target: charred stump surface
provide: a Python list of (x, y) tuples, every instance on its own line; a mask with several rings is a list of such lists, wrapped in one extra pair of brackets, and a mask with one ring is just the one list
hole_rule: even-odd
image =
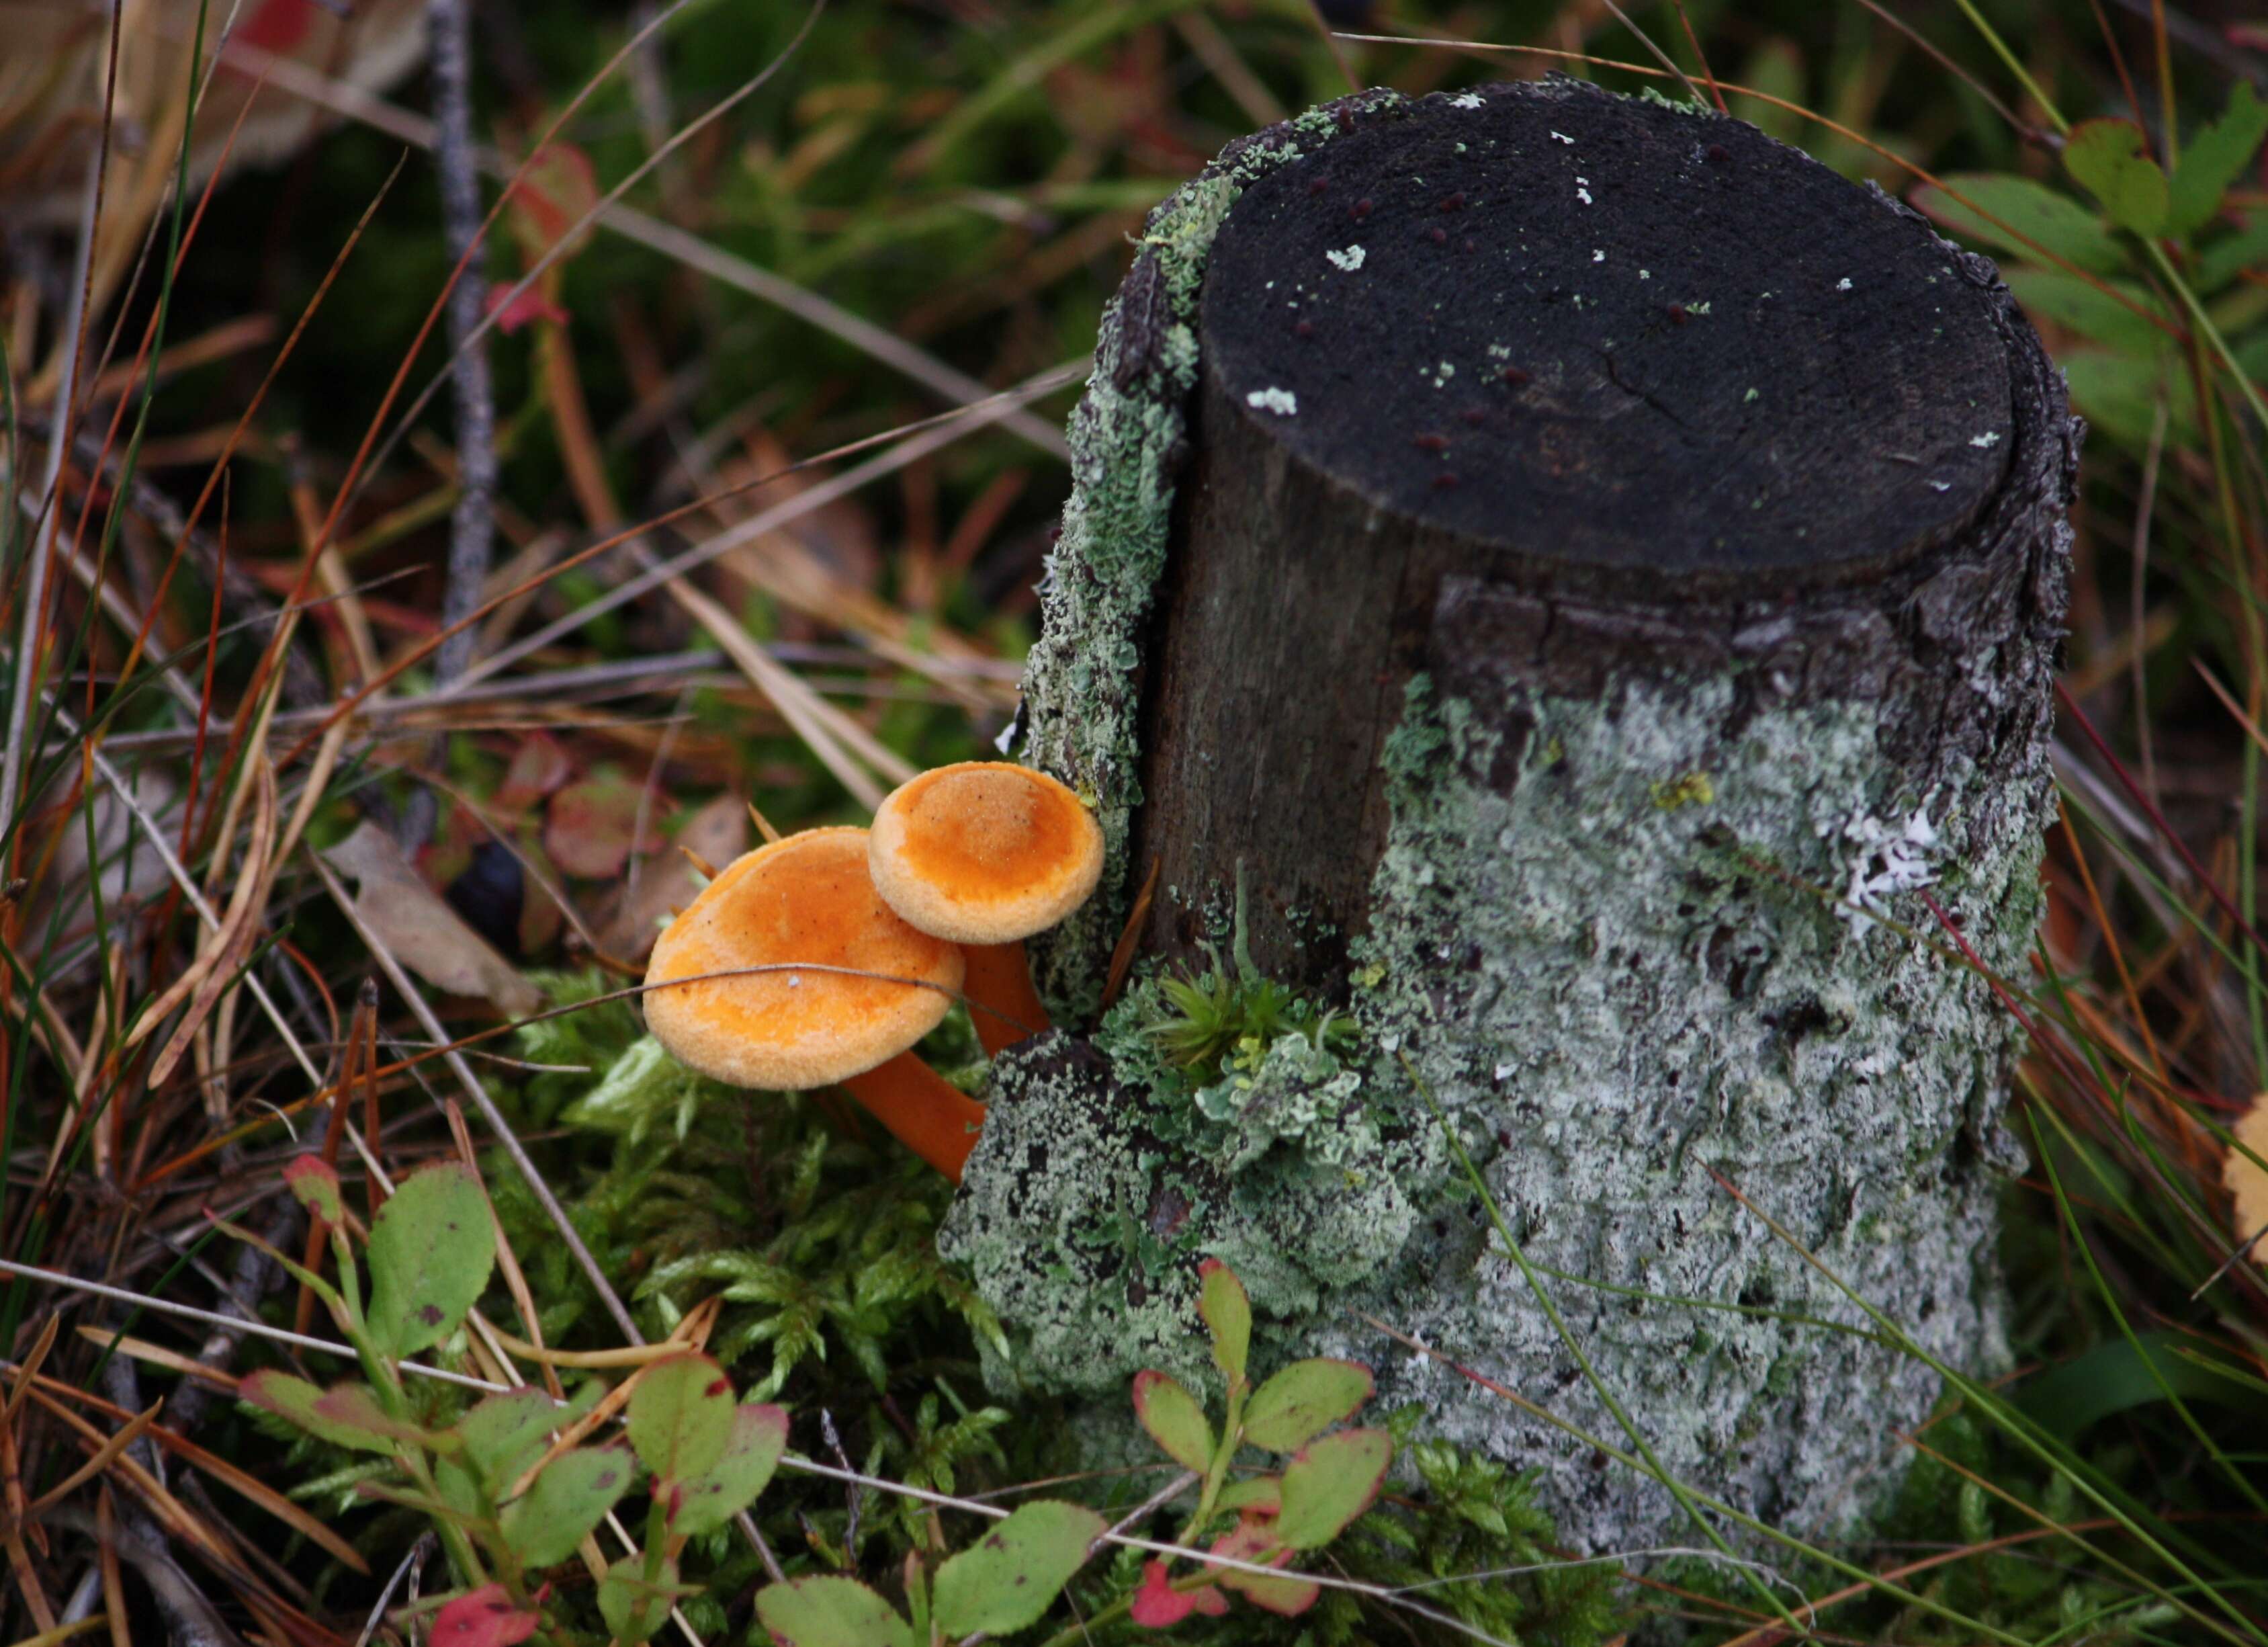
[[(1999, 1123), (2012, 1028), (1960, 947), (1992, 971), (2021, 977), (2036, 923), (2051, 670), (2063, 611), (2076, 432), (2056, 375), (1989, 263), (1944, 243), (1918, 217), (1737, 122), (1557, 81), (1410, 101), (1368, 93), (1246, 140), (1154, 213), (1073, 425), (1076, 477), (1026, 690), (1025, 755), (1094, 799), (1115, 857), (1103, 897), (1035, 957), (1079, 1039), (1057, 1036), (1008, 1056), (946, 1243), (1025, 1341), (1026, 1376), (1100, 1391), (1146, 1363), (1197, 1369), (1187, 1308), (1198, 1256), (1237, 1263), (1285, 1346), (1353, 1355), (1381, 1368), (1382, 1400), (1423, 1400), (1449, 1437), (1547, 1472), (1567, 1536), (1596, 1547), (1649, 1540), (1677, 1525), (1670, 1496), (1433, 1362), (1395, 1353), (1350, 1311), (1393, 1321), (1617, 1446), (1625, 1442), (1452, 1166), (1429, 1101), (1449, 1120), (1598, 1375), (1672, 1471), (1758, 1516), (1821, 1529), (1862, 1510), (1938, 1390), (1926, 1369), (1865, 1340), (1786, 1318), (1865, 1319), (1721, 1179), (1938, 1356), (1975, 1368), (2001, 1355), (1992, 1206), (2012, 1150)], [(1195, 1097), (1167, 1077), (1133, 1002), (1094, 1016), (1109, 949), (1152, 861), (1161, 868), (1142, 947), (1159, 965), (1193, 965), (1219, 940), (1241, 880), (1246, 954), (1260, 972), (1351, 1014), (1357, 1041), (1285, 1036)]]

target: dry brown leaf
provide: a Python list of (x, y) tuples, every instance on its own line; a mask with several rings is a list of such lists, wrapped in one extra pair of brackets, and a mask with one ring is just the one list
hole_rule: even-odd
[[(691, 903), (703, 883), (681, 853), (666, 853), (641, 866), (604, 934), (608, 952), (635, 964), (643, 962), (670, 912)], [(747, 851), (748, 821), (741, 801), (729, 794), (712, 800), (687, 820), (674, 843), (715, 866), (725, 866)]]
[(322, 854), (333, 868), (357, 883), (355, 910), (359, 921), (411, 971), (446, 993), (485, 997), (511, 1017), (525, 1016), (541, 1008), (542, 995), (423, 882), (387, 833), (366, 820), (347, 839)]

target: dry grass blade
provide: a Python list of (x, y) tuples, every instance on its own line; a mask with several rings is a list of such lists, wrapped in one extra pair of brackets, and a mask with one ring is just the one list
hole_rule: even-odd
[(187, 1011), (153, 1061), (148, 1081), (151, 1088), (163, 1086), (195, 1035), (217, 1007), (256, 942), (273, 870), (277, 803), (273, 768), (263, 754), (255, 754), (248, 764), (256, 776), (251, 838), (238, 872), (239, 878), (220, 928), (209, 937), (199, 959), (206, 963)]

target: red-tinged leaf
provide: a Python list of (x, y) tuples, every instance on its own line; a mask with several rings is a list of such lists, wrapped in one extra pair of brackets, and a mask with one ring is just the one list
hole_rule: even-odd
[(722, 1454), (708, 1470), (680, 1484), (669, 1514), (672, 1532), (688, 1537), (716, 1530), (752, 1503), (768, 1484), (785, 1448), (789, 1422), (785, 1410), (777, 1406), (746, 1402), (736, 1409), (732, 1434)]
[(541, 279), (513, 293), (509, 287), (500, 286), (490, 290), (486, 301), (486, 312), (496, 318), (497, 325), (506, 336), (515, 335), (526, 325), (540, 321), (562, 325), (569, 323), (571, 314), (547, 292)]
[(654, 1363), (640, 1375), (629, 1403), (625, 1429), (640, 1460), (659, 1481), (679, 1481), (704, 1473), (721, 1459), (732, 1437), (735, 1420), (735, 1392), (719, 1363), (706, 1355), (688, 1353)]
[(437, 1614), (427, 1637), (431, 1647), (512, 1647), (530, 1636), (539, 1626), (540, 1617), (536, 1613), (521, 1611), (512, 1604), (502, 1585), (492, 1583), (451, 1600)]
[(1274, 1517), (1281, 1509), (1280, 1482), (1278, 1477), (1263, 1475), (1246, 1478), (1224, 1488), (1217, 1501), (1219, 1509)]
[(564, 749), (551, 736), (539, 732), (526, 738), (515, 750), (510, 766), (490, 803), (490, 810), (506, 813), (529, 812), (568, 782), (574, 773), (571, 763)]
[(647, 807), (646, 827), (642, 836), (638, 827), (642, 797), (641, 786), (623, 776), (588, 777), (568, 786), (551, 797), (542, 843), (553, 862), (569, 875), (593, 879), (608, 879), (620, 874), (633, 849), (648, 853), (657, 849), (662, 838), (654, 828), (656, 808)]
[(434, 1432), (405, 1420), (396, 1420), (385, 1412), (372, 1389), (359, 1384), (343, 1383), (323, 1392), (312, 1405), (313, 1416), (335, 1427), (443, 1453), (455, 1451), (462, 1444), (453, 1431)]
[(1142, 1583), (1130, 1603), (1129, 1616), (1137, 1626), (1162, 1629), (1181, 1622), (1197, 1608), (1195, 1593), (1177, 1591), (1172, 1585), (1165, 1562), (1154, 1558), (1145, 1564)]
[(1374, 1501), (1392, 1458), (1392, 1437), (1381, 1429), (1342, 1430), (1316, 1439), (1293, 1457), (1283, 1473), (1280, 1484), (1281, 1507), (1273, 1525), (1273, 1534), (1289, 1547), (1309, 1550), (1329, 1543)]
[(394, 1453), (394, 1443), (386, 1434), (342, 1420), (320, 1410), (326, 1392), (307, 1381), (271, 1369), (248, 1374), (238, 1381), (238, 1398), (283, 1418), (297, 1427), (335, 1445), (387, 1455)]
[[(509, 196), (509, 211), (515, 233), (530, 254), (539, 256), (551, 249), (598, 203), (600, 194), (591, 161), (582, 150), (571, 144), (553, 143), (538, 151), (523, 169)], [(590, 232), (585, 228), (571, 247), (571, 253), (587, 241)]]
[(1248, 1362), (1252, 1315), (1248, 1294), (1233, 1271), (1219, 1259), (1206, 1259), (1200, 1267), (1202, 1287), (1199, 1308), (1213, 1338), (1212, 1354), (1217, 1365), (1233, 1385), (1244, 1379)]
[[(1223, 1588), (1237, 1592), (1260, 1607), (1284, 1616), (1295, 1616), (1306, 1611), (1320, 1596), (1320, 1586), (1304, 1579), (1254, 1573), (1241, 1568), (1217, 1568), (1217, 1583)], [(1237, 1529), (1216, 1540), (1211, 1554), (1239, 1561), (1281, 1568), (1293, 1559), (1294, 1552), (1282, 1545), (1263, 1523), (1247, 1518)]]
[(1212, 1430), (1196, 1397), (1170, 1375), (1152, 1369), (1138, 1372), (1133, 1384), (1133, 1402), (1139, 1422), (1163, 1451), (1186, 1469), (1202, 1473), (1210, 1468), (1215, 1444)]
[(234, 39), (275, 55), (288, 55), (306, 40), (313, 15), (313, 0), (267, 0), (251, 8), (236, 29)]
[(284, 1178), (296, 1198), (315, 1216), (335, 1227), (343, 1222), (343, 1204), (339, 1177), (335, 1170), (316, 1155), (306, 1154), (295, 1157), (284, 1170)]
[(1253, 1394), (1244, 1413), (1244, 1440), (1263, 1448), (1283, 1453), (1293, 1452), (1326, 1429), (1352, 1414), (1370, 1396), (1375, 1385), (1370, 1370), (1356, 1363), (1329, 1358), (1312, 1358), (1290, 1364), (1268, 1378)]

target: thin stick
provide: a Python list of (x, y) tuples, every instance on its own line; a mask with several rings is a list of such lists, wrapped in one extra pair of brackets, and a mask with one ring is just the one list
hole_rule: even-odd
[[(459, 491), (453, 514), (442, 620), (446, 626), (464, 619), (479, 605), (490, 569), (497, 469), (492, 384), (483, 324), (488, 283), (477, 247), (484, 223), (472, 122), (470, 22), (467, 0), (431, 0), (427, 15), (444, 233), (447, 252), (462, 270), (449, 293), (446, 320), (452, 346), (455, 444)], [(448, 636), (436, 661), (436, 683), (447, 683), (465, 670), (478, 637), (476, 628), (468, 624)]]
[(61, 519), (61, 477), (77, 414), (76, 397), (93, 246), (107, 144), (107, 121), (104, 141), (89, 162), (63, 329), (66, 351), (54, 405), (57, 410), (52, 423), (42, 498), (45, 518), (28, 546), (31, 557), (15, 664), (15, 678), (4, 752), (0, 752), (0, 838), (13, 826), (42, 649), (50, 557)]

